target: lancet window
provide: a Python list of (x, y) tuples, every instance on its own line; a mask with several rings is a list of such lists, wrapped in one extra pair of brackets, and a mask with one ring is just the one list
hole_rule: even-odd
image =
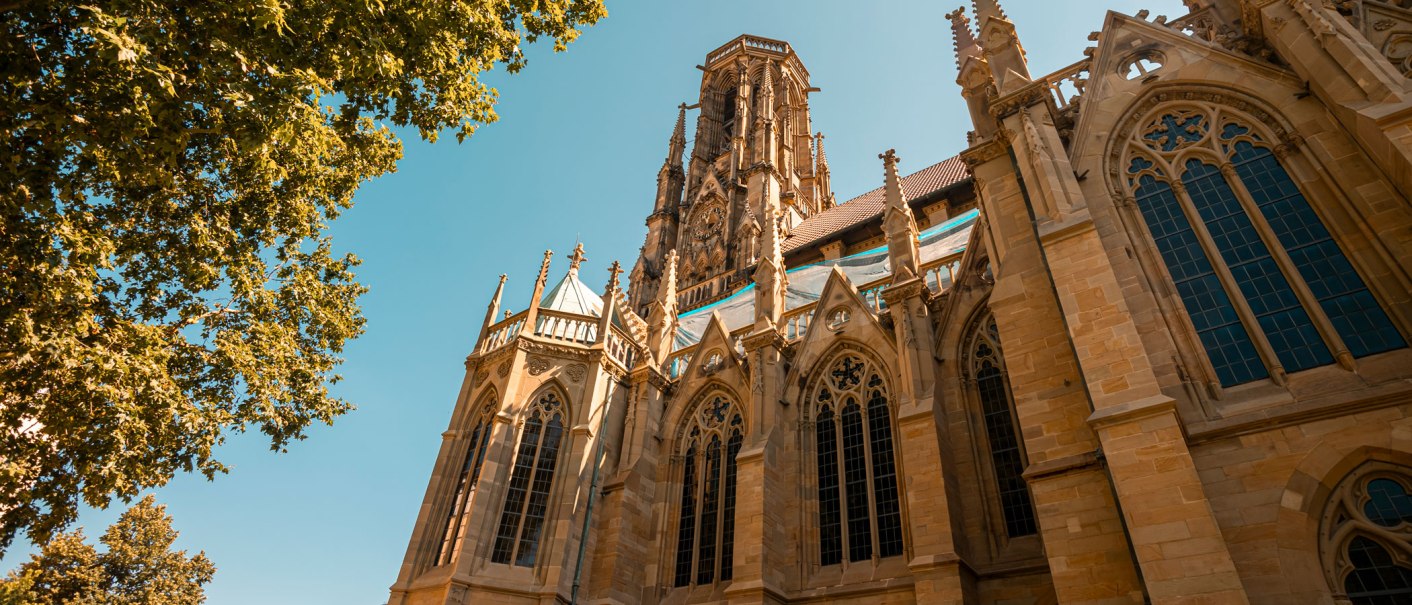
[(493, 562), (528, 567), (534, 566), (548, 508), (550, 494), (564, 430), (565, 407), (556, 391), (546, 391), (532, 403), (525, 419), (510, 481), (507, 487), (504, 506), (499, 522), (491, 558)]
[(820, 565), (828, 565), (882, 558), (903, 554), (903, 532), (889, 397), (882, 369), (872, 361), (856, 355), (844, 354), (834, 361), (816, 387), (814, 428), (818, 494)]
[(987, 313), (974, 324), (963, 357), (967, 381), (979, 405), (984, 427), (984, 436), (997, 489), (1000, 511), (1007, 535), (1012, 538), (1037, 534), (1037, 523), (1030, 492), (1023, 475), (1025, 466), (1018, 426), (1013, 411), (1013, 403), (1001, 351), (998, 329), (993, 316)]
[(698, 409), (691, 419), (681, 444), (681, 494), (673, 584), (678, 587), (731, 580), (733, 576), (733, 552), (737, 474), (736, 457), (743, 443), (743, 419), (735, 404), (722, 393), (707, 399)]
[(465, 451), (448, 508), (436, 561), (436, 565), (444, 565), (454, 561), (464, 539), (467, 505), (477, 483), (493, 428), (494, 417), (498, 404), (496, 394), (492, 391), (485, 395), (468, 423), (470, 427), (469, 437), (465, 442)]
[(1130, 141), (1126, 170), (1128, 186), (1220, 384), (1230, 386), (1297, 371), (1404, 347), (1406, 342), (1274, 152), (1271, 144), (1246, 117), (1218, 107), (1192, 107), (1163, 111)]
[(1325, 571), (1336, 599), (1342, 596), (1355, 605), (1389, 605), (1412, 602), (1412, 494), (1412, 469), (1379, 462), (1370, 462), (1356, 469), (1336, 486), (1322, 521), (1323, 538), (1320, 551)]

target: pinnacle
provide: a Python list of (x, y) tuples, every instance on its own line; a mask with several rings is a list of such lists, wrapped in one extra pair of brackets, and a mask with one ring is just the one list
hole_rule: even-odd
[(984, 21), (988, 18), (993, 17), (1008, 21), (1008, 18), (999, 4), (999, 0), (973, 0), (973, 11), (976, 16), (976, 20), (984, 27)]
[(826, 156), (823, 141), (825, 136), (821, 132), (815, 134), (816, 142), (817, 163), (820, 167), (820, 171), (825, 171), (828, 169)]
[(960, 7), (945, 16), (951, 21), (953, 38), (953, 46), (958, 68), (960, 68), (964, 57), (979, 55), (979, 46), (972, 32), (970, 25), (970, 20), (965, 13), (964, 7)]
[(883, 160), (885, 172), (885, 193), (886, 207), (895, 208), (907, 209), (907, 201), (897, 169), (898, 157), (892, 148), (877, 157)]

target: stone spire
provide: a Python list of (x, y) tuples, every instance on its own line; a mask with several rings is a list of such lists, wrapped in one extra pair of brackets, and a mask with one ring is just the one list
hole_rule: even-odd
[(1019, 42), (1014, 25), (1008, 18), (1000, 6), (998, 0), (972, 0), (980, 35), (979, 39), (987, 57), (999, 92), (1003, 95), (1018, 89), (1032, 81), (1023, 50)]
[(677, 323), (677, 268), (678, 258), (676, 250), (670, 250), (666, 257), (657, 296), (650, 308), (648, 315), (648, 346), (652, 356), (659, 364), (663, 363), (672, 350), (674, 342)]
[(782, 242), (777, 218), (771, 215), (765, 217), (761, 229), (760, 259), (756, 267), (753, 277), (756, 287), (755, 306), (756, 332), (776, 329), (784, 309), (784, 294), (787, 283), (784, 262), (782, 256)]
[(542, 262), (534, 287), (529, 307), (525, 320), (520, 329), (521, 333), (531, 334), (535, 330), (537, 317), (540, 309), (541, 301), (547, 281), (551, 259), (553, 254), (552, 250), (545, 250)]
[(953, 40), (953, 46), (956, 58), (956, 63), (959, 74), (967, 58), (982, 56), (982, 49), (972, 33), (969, 19), (965, 13), (963, 6), (945, 16), (951, 21)]
[(495, 323), (501, 303), (504, 287), (507, 280), (507, 274), (500, 274), (499, 281), (491, 301), (488, 306), (479, 337), (478, 342), (483, 341), (487, 334), (490, 326)]
[(670, 166), (680, 167), (682, 164), (686, 140), (685, 135), (685, 124), (687, 105), (683, 103), (679, 105), (679, 112), (673, 132), (669, 142), (669, 153), (666, 161)]
[(658, 174), (658, 185), (654, 213), (673, 212), (680, 204), (686, 181), (683, 166), (683, 160), (685, 144), (685, 120), (686, 104), (680, 104), (679, 113), (669, 143), (668, 154)]
[(599, 318), (599, 324), (595, 341), (599, 343), (608, 342), (608, 337), (613, 325), (613, 319), (619, 312), (618, 308), (619, 276), (623, 271), (619, 262), (615, 259), (609, 267), (610, 279), (604, 290), (602, 312)]
[(918, 230), (897, 170), (898, 159), (894, 150), (890, 149), (878, 157), (883, 160), (885, 172), (885, 206), (883, 224), (887, 237), (894, 284), (909, 280), (918, 274), (919, 254), (917, 241)]
[(820, 132), (815, 135), (816, 145), (816, 164), (815, 171), (820, 207), (816, 210), (821, 211), (835, 206), (836, 202), (831, 187), (831, 173), (827, 162), (824, 145), (824, 135)]
[(771, 67), (768, 61), (763, 64), (762, 80), (759, 91), (759, 104), (756, 116), (754, 129), (755, 133), (755, 163), (775, 163), (776, 144), (775, 121), (775, 114), (774, 110), (775, 98)]

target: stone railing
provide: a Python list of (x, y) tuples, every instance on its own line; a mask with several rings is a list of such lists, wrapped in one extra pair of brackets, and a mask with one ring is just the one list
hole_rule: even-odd
[(700, 345), (694, 344), (675, 351), (668, 356), (665, 365), (666, 372), (670, 378), (674, 379), (680, 377), (686, 370)]
[(596, 341), (599, 319), (591, 316), (579, 315), (544, 309), (540, 309), (533, 335), (544, 338), (584, 344), (590, 344)]
[(1041, 78), (1052, 102), (1057, 110), (1064, 111), (1077, 102), (1083, 94), (1090, 75), (1091, 59), (1085, 59)]
[(817, 306), (817, 302), (787, 312), (782, 316), (781, 320), (784, 325), (785, 337), (786, 341), (793, 341), (802, 338), (806, 333)]
[(747, 35), (743, 35), (709, 53), (706, 62), (708, 66), (723, 57), (729, 54), (731, 50), (742, 47), (748, 47), (782, 54), (786, 54), (791, 50), (787, 42)]
[(625, 369), (631, 369), (636, 358), (637, 350), (632, 340), (623, 330), (616, 326), (611, 325), (605, 344), (605, 349), (610, 357)]
[(477, 345), (476, 352), (481, 354), (496, 350), (510, 342), (520, 332), (527, 315), (527, 310), (506, 318), (487, 329), (485, 337)]

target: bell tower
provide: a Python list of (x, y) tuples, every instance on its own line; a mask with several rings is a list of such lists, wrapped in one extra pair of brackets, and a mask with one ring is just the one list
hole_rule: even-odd
[[(682, 309), (693, 308), (733, 291), (750, 277), (770, 228), (781, 241), (804, 219), (833, 206), (834, 200), (828, 185), (828, 167), (814, 146), (819, 139), (812, 130), (808, 102), (811, 87), (807, 70), (788, 43), (744, 34), (706, 55), (698, 103), (684, 108), (698, 110), (694, 145), (683, 170), (684, 114), (680, 115), (659, 180), (658, 197), (648, 221), (649, 232), (641, 255), (631, 275), (634, 310), (642, 314), (655, 298), (668, 251), (677, 251), (677, 285)], [(685, 182), (673, 179), (680, 173)]]

